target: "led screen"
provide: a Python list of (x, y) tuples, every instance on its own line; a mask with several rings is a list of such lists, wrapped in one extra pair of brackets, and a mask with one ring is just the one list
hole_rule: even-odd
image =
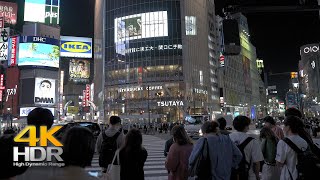
[(113, 21), (115, 21), (115, 43), (118, 42), (129, 40), (156, 37), (168, 36), (168, 24), (167, 11), (159, 11), (155, 12), (151, 12), (131, 15), (123, 17), (117, 18)]
[(59, 68), (59, 62), (60, 52), (59, 41), (55, 39), (43, 37), (29, 36), (21, 36), (20, 39), (19, 47), (18, 64), (20, 66), (42, 66)]
[(25, 0), (24, 20), (24, 21), (35, 22), (39, 22), (49, 24), (59, 24), (59, 14), (60, 0)]
[(69, 69), (69, 80), (74, 82), (77, 83), (87, 83), (89, 82), (90, 74), (90, 62), (85, 60), (73, 59), (70, 60)]

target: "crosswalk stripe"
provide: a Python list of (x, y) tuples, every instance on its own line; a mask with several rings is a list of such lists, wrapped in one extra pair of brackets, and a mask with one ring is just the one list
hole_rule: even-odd
[[(148, 135), (143, 135), (143, 145), (146, 149), (148, 153), (148, 155), (144, 168), (145, 180), (167, 180), (168, 178), (168, 173), (165, 167), (165, 162), (166, 158), (164, 156), (164, 151), (163, 153), (165, 142), (165, 140), (163, 140), (154, 136)], [(99, 155), (95, 153), (92, 161), (91, 166), (86, 168), (86, 171), (101, 171), (101, 169), (99, 165)]]

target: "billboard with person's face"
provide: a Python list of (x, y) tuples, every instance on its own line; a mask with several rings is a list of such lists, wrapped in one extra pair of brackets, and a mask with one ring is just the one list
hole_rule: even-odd
[(56, 101), (56, 99), (55, 94), (56, 96), (55, 89), (55, 81), (54, 79), (42, 78), (36, 78), (35, 80), (35, 84), (34, 103), (36, 104), (49, 105), (53, 105)]
[(72, 59), (70, 60), (69, 69), (69, 80), (72, 81), (76, 83), (87, 83), (89, 82), (90, 74), (90, 62), (86, 60), (76, 59)]

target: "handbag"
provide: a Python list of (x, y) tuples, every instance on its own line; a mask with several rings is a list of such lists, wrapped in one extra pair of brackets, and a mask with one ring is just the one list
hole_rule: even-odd
[[(107, 180), (120, 180), (120, 170), (121, 170), (119, 155), (119, 151), (118, 149), (115, 153), (114, 157), (111, 164), (108, 167), (106, 174), (104, 175), (104, 179)], [(114, 164), (116, 159), (117, 159), (117, 164)]]

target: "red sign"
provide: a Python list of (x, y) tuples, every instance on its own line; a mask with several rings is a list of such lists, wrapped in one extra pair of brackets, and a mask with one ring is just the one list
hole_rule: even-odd
[(18, 8), (16, 3), (6, 2), (0, 1), (0, 17), (4, 17), (5, 22), (9, 24), (14, 24), (12, 25), (16, 24), (17, 18), (17, 10)]
[(0, 17), (0, 28), (4, 28), (4, 17)]
[(86, 90), (83, 90), (83, 95), (82, 102), (82, 106), (85, 107), (86, 105)]
[(19, 89), (18, 91), (19, 85), (20, 71), (18, 67), (16, 66), (12, 67), (8, 67), (6, 70), (6, 74), (7, 73), (5, 77), (6, 78), (6, 82), (5, 87), (6, 85), (6, 91), (3, 92), (4, 94), (5, 92), (3, 101), (8, 103), (4, 103), (4, 113), (8, 113), (7, 110), (7, 108), (11, 108), (11, 113), (15, 114), (13, 115), (18, 115), (20, 114), (19, 107)]
[(14, 66), (18, 63), (16, 63), (17, 57), (16, 59), (17, 51), (17, 39), (18, 37), (16, 36), (14, 37), (12, 37), (11, 40), (11, 54), (10, 59), (9, 66)]
[(86, 97), (85, 95), (86, 102), (86, 106), (89, 106), (90, 96), (90, 84), (87, 84), (86, 87)]
[(220, 59), (219, 57), (220, 65), (222, 67), (224, 67), (225, 63), (225, 58), (221, 53), (220, 55)]

